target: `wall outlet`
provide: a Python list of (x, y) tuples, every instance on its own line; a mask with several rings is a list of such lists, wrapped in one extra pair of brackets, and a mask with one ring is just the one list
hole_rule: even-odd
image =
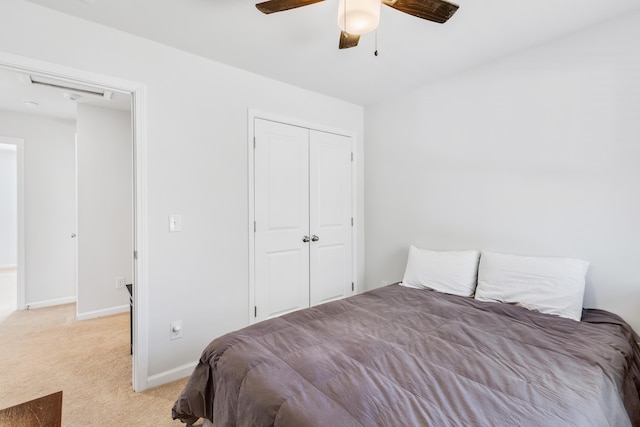
[(175, 321), (170, 323), (170, 340), (173, 340), (178, 339), (183, 337), (183, 322), (181, 321)]
[(120, 277), (116, 278), (116, 288), (118, 289), (125, 288), (126, 280), (126, 278), (124, 277)]

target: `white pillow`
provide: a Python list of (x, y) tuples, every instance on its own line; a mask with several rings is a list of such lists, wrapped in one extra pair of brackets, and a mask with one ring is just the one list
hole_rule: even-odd
[(475, 295), (476, 300), (512, 303), (536, 311), (580, 321), (581, 317), (586, 275), (589, 263), (582, 260), (562, 258), (520, 256), (487, 252), (483, 252), (480, 261), (478, 276), (478, 284)]
[(403, 279), (402, 285), (415, 288), (427, 288), (446, 293), (464, 296), (472, 296), (476, 286), (479, 252), (474, 250), (458, 251), (436, 251), (421, 249), (411, 246)]

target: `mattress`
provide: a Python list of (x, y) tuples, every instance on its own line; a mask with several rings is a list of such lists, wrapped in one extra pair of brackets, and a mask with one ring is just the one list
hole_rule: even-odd
[(640, 426), (640, 351), (636, 333), (618, 316), (602, 310), (584, 310), (581, 322), (532, 311), (512, 305), (488, 302), (421, 289), (390, 285), (360, 295), (310, 308), (258, 323), (215, 339), (204, 351), (197, 366), (173, 408), (173, 417), (191, 425), (202, 417), (216, 426), (485, 426), (491, 425)]

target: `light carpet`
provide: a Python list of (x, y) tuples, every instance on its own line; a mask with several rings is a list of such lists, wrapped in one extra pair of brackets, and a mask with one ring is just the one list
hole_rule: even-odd
[(61, 390), (63, 391), (63, 407), (62, 412), (63, 426), (151, 426), (155, 427), (185, 425), (171, 419), (171, 408), (187, 379), (178, 381), (140, 393), (133, 392), (131, 378), (131, 362), (129, 336), (129, 313), (82, 321), (75, 320), (75, 303), (53, 307), (14, 312), (0, 321), (0, 409)]

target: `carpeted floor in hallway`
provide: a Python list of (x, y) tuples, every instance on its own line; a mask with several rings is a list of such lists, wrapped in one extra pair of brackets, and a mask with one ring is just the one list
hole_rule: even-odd
[(171, 406), (187, 380), (182, 380), (140, 393), (133, 392), (131, 385), (131, 361), (129, 342), (129, 313), (82, 321), (75, 320), (75, 304), (25, 311), (16, 311), (0, 320), (0, 409), (61, 390), (63, 391), (63, 426), (151, 426), (155, 427), (184, 425), (171, 419)]

